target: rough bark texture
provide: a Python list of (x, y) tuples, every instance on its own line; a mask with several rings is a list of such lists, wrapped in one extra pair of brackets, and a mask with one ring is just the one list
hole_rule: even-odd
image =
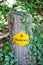
[[(14, 51), (15, 49), (15, 54), (18, 60), (19, 65), (27, 65), (31, 63), (29, 62), (28, 64), (27, 59), (28, 58), (30, 58), (30, 54), (29, 56), (28, 54), (30, 50), (28, 47), (28, 44), (22, 47), (21, 48), (18, 44), (17, 46), (17, 43), (13, 42), (12, 37), (14, 35), (21, 31), (25, 32), (26, 34), (26, 29), (25, 28), (23, 29), (22, 30), (21, 25), (23, 25), (23, 23), (21, 23), (21, 17), (23, 17), (18, 14), (15, 13), (11, 14), (10, 12), (9, 17), (9, 25), (10, 23), (9, 28), (11, 29), (9, 29), (11, 40), (13, 46), (12, 47)], [(30, 34), (31, 38), (33, 38), (32, 33), (32, 29), (31, 31), (32, 27), (33, 26), (28, 26), (30, 27), (26, 28), (30, 30)], [(32, 19), (32, 16), (30, 15), (27, 20), (29, 23)], [(19, 12), (18, 11), (18, 13), (19, 13)], [(14, 49), (14, 47), (15, 47), (15, 48)]]

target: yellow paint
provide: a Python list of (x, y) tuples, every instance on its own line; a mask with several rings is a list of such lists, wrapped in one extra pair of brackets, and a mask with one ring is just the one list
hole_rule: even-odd
[(26, 33), (22, 32), (20, 32), (18, 33), (12, 37), (14, 42), (16, 42), (19, 46), (23, 46), (27, 44), (28, 44), (29, 40), (30, 42), (30, 38)]

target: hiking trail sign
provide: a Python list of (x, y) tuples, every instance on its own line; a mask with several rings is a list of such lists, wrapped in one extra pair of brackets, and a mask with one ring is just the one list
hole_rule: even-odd
[(28, 44), (29, 40), (30, 42), (30, 36), (29, 38), (28, 34), (25, 33), (21, 31), (21, 32), (18, 33), (12, 37), (14, 42), (15, 42), (20, 46), (26, 46), (24, 45)]

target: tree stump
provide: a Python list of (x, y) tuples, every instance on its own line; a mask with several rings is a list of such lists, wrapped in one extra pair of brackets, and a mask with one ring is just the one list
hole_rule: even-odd
[[(15, 52), (15, 54), (18, 60), (18, 64), (21, 65), (28, 65), (27, 58), (28, 57), (30, 57), (30, 55), (28, 55), (28, 54), (30, 50), (28, 47), (29, 42), (27, 45), (26, 45), (22, 47), (20, 46), (12, 40), (12, 36), (17, 34), (18, 32), (22, 31), (26, 33), (27, 34), (29, 34), (25, 32), (29, 29), (30, 30), (30, 34), (31, 38), (33, 38), (32, 33), (32, 26), (28, 26), (26, 30), (25, 28), (23, 29), (21, 28), (21, 24), (22, 25), (26, 23), (22, 23), (21, 20), (22, 15), (25, 15), (27, 13), (25, 12), (17, 12), (13, 11), (15, 12), (10, 12), (8, 16), (9, 24), (9, 30), (10, 34), (11, 44), (14, 46), (12, 48)], [(29, 23), (32, 19), (31, 13), (27, 19), (27, 20)]]

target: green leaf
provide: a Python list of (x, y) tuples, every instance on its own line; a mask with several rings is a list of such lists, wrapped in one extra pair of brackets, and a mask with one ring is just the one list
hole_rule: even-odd
[(5, 55), (5, 61), (9, 61), (10, 59), (11, 58), (7, 55), (6, 57)]
[(17, 62), (18, 60), (16, 58), (14, 62)]
[(10, 64), (11, 65), (13, 65), (15, 60), (13, 59), (11, 59)]
[(14, 52), (13, 51), (8, 53), (10, 56), (10, 57), (14, 57)]
[(0, 61), (4, 60), (3, 59), (3, 55), (4, 54), (0, 53)]

